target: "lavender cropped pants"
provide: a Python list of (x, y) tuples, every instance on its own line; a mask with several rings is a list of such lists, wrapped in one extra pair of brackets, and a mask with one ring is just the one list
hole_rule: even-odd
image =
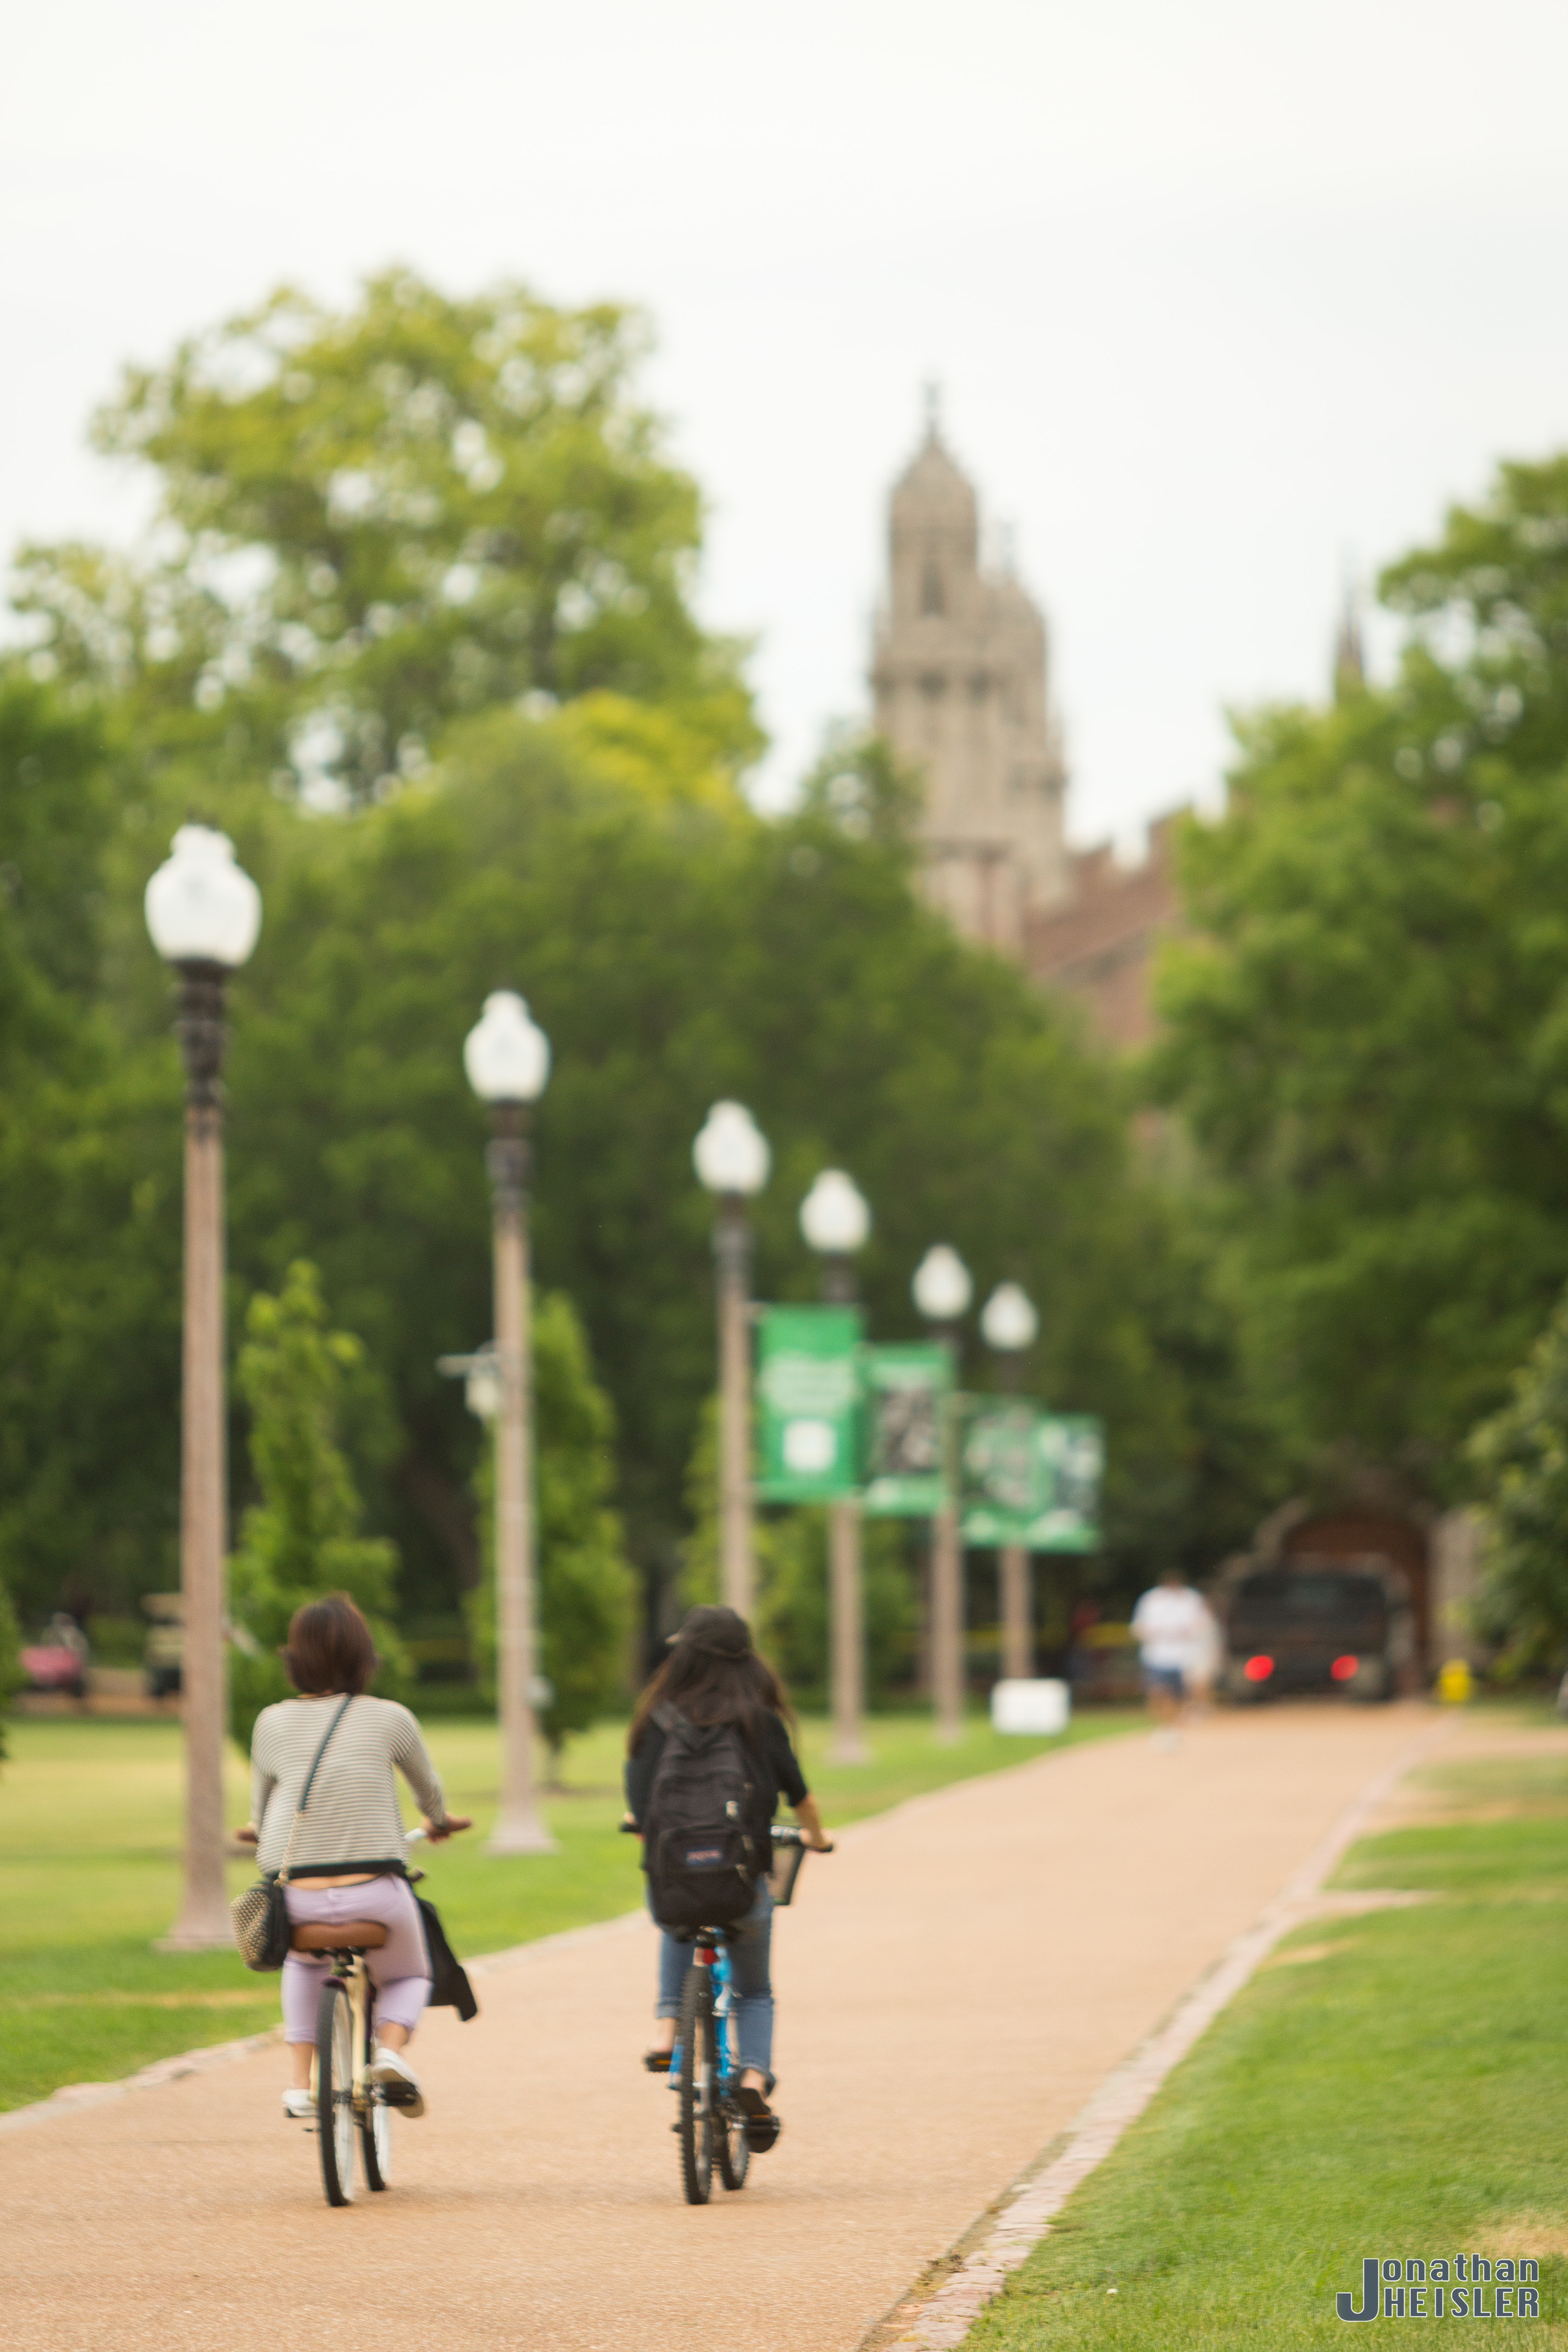
[[(383, 1922), (388, 1929), (385, 1944), (366, 1953), (367, 1969), (375, 1990), (375, 2017), (380, 2023), (395, 2022), (414, 2032), (427, 2003), (431, 1988), (429, 1961), (420, 1916), (411, 1885), (405, 1879), (389, 1874), (357, 1885), (335, 1887), (285, 1885), (284, 1893), (289, 1919), (296, 1924), (326, 1924), (369, 1919)], [(329, 1957), (289, 1954), (282, 1966), (281, 1992), (285, 2041), (289, 2043), (315, 2042), (319, 1993), (331, 1965)]]

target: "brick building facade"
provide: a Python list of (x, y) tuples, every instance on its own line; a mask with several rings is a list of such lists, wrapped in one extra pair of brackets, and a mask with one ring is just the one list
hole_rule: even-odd
[(1143, 860), (1134, 866), (1117, 862), (1110, 844), (1068, 855), (1068, 887), (1061, 904), (1034, 915), (1026, 932), (1025, 965), (1040, 982), (1082, 999), (1096, 1035), (1119, 1051), (1147, 1044), (1152, 1031), (1152, 982), (1154, 948), (1178, 919), (1178, 901), (1173, 871), (1173, 835), (1183, 811), (1174, 811), (1150, 824)]

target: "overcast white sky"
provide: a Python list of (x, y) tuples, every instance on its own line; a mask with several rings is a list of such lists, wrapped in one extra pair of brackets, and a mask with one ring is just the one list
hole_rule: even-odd
[(701, 602), (711, 623), (759, 637), (753, 674), (777, 748), (763, 782), (776, 798), (815, 753), (825, 721), (863, 709), (868, 625), (880, 574), (884, 496), (915, 440), (921, 381), (941, 379), (951, 440), (994, 517), (1016, 525), (1021, 572), (1050, 614), (1080, 841), (1123, 830), (1217, 778), (1226, 704), (1322, 688), (1344, 551), (1368, 570), (1434, 528), (1447, 499), (1479, 493), (1498, 454), (1536, 454), (1568, 439), (1567, 10), (1559, 0), (275, 0), (263, 11), (185, 0), (57, 0), (10, 16), (0, 101), (0, 287), (6, 360), (0, 392), (0, 549), (22, 534), (127, 533), (135, 495), (82, 446), (83, 423), (119, 370), (290, 278), (330, 298), (395, 257), (457, 290), (511, 273), (565, 303), (610, 295), (647, 305), (660, 335), (649, 385), (713, 504)]

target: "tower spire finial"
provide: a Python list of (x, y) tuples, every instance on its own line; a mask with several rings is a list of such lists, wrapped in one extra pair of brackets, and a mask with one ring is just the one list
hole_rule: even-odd
[(923, 386), (923, 398), (927, 443), (935, 443), (941, 439), (942, 408), (942, 387), (939, 378), (929, 377)]
[(1348, 549), (1342, 556), (1342, 615), (1335, 644), (1333, 669), (1333, 688), (1336, 700), (1342, 701), (1365, 688), (1367, 678), (1359, 593), (1353, 557)]

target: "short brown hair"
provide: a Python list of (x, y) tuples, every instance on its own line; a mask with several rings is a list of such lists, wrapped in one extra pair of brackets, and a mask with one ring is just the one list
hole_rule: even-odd
[(341, 1591), (299, 1608), (291, 1617), (287, 1643), (279, 1652), (289, 1677), (299, 1691), (314, 1695), (330, 1693), (362, 1694), (380, 1664), (368, 1624), (351, 1597)]

